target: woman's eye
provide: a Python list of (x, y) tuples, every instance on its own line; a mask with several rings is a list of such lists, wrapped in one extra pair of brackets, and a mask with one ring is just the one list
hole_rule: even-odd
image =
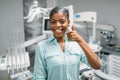
[(63, 24), (67, 21), (64, 20), (61, 20), (60, 23)]
[(55, 24), (57, 22), (55, 21), (50, 21), (51, 24)]

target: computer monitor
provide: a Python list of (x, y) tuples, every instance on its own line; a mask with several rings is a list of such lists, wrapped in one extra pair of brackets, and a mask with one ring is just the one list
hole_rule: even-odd
[(43, 17), (43, 26), (42, 24), (43, 28), (43, 34), (51, 34), (52, 32), (50, 28), (50, 21), (49, 17)]

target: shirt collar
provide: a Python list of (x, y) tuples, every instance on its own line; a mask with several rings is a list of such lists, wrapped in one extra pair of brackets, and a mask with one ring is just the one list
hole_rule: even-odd
[(55, 40), (55, 37), (53, 36), (49, 38), (48, 41), (50, 42)]

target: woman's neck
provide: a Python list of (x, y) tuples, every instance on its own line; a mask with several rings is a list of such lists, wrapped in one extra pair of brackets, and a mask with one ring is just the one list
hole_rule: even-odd
[(62, 51), (64, 52), (65, 42), (65, 35), (64, 37), (56, 38), (58, 43), (60, 46)]
[(58, 43), (66, 42), (65, 41), (65, 36), (63, 37), (56, 38)]

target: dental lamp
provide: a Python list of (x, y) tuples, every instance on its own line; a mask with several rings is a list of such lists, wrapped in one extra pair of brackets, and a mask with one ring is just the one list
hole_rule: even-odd
[(28, 23), (32, 22), (35, 18), (36, 17), (38, 19), (42, 17), (42, 15), (45, 16), (47, 15), (46, 11), (47, 13), (47, 9), (39, 7), (38, 4), (39, 4), (37, 0), (34, 0), (31, 6), (30, 6), (28, 15), (25, 17), (24, 18), (25, 20), (26, 18)]

